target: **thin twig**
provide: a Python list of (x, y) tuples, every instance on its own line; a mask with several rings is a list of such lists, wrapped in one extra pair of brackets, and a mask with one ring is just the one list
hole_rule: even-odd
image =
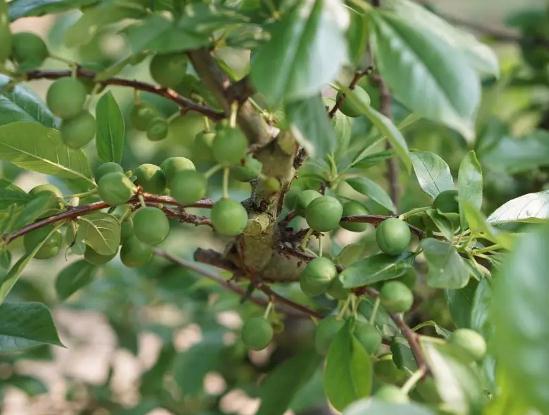
[[(97, 82), (102, 85), (113, 85), (127, 87), (143, 91), (162, 96), (176, 103), (185, 111), (194, 111), (202, 114), (214, 120), (220, 120), (225, 118), (225, 113), (204, 105), (199, 104), (186, 97), (182, 96), (172, 89), (166, 88), (139, 81), (114, 77)], [(45, 79), (56, 79), (73, 75), (71, 70), (48, 71), (44, 70), (35, 70), (26, 73), (26, 80)], [(76, 76), (81, 78), (92, 79), (96, 78), (96, 73), (90, 70), (78, 68), (76, 72)]]
[[(369, 73), (373, 68), (369, 67), (363, 70), (355, 72), (355, 73), (349, 84), (349, 89), (354, 89), (356, 85), (361, 78)], [(333, 117), (339, 108), (340, 108), (344, 101), (346, 96), (342, 93), (337, 96), (336, 101), (334, 105), (328, 114), (330, 118), (334, 118)]]

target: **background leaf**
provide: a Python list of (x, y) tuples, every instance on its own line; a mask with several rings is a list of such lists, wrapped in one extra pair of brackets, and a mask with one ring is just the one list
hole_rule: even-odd
[(68, 10), (73, 9), (92, 4), (97, 2), (97, 0), (12, 0), (9, 5), (9, 15), (11, 22), (21, 17), (36, 16), (40, 16), (47, 13), (51, 13), (62, 12)]
[(100, 98), (97, 104), (96, 109), (97, 132), (96, 139), (97, 153), (100, 159), (104, 162), (113, 162), (120, 163), (122, 159), (124, 147), (125, 135), (125, 128), (124, 119), (117, 103), (110, 90)]
[(388, 210), (392, 212), (396, 212), (396, 208), (393, 202), (385, 190), (375, 182), (365, 177), (349, 179), (348, 178), (347, 182), (352, 188), (362, 194), (367, 195), (370, 199)]
[(0, 352), (11, 352), (24, 349), (41, 344), (49, 344), (62, 346), (55, 326), (48, 308), (44, 304), (36, 303), (4, 303), (0, 305)]
[(511, 200), (507, 202), (494, 211), (488, 218), (488, 222), (495, 225), (512, 222), (534, 222), (545, 221), (549, 219), (549, 190), (536, 193), (530, 193)]
[(343, 415), (366, 415), (364, 414), (373, 415), (434, 415), (435, 413), (429, 408), (413, 403), (392, 403), (383, 401), (373, 398), (368, 398), (357, 401), (348, 407), (343, 413)]
[(397, 278), (407, 272), (411, 267), (411, 258), (406, 256), (399, 258), (384, 254), (376, 254), (358, 261), (352, 264), (339, 274), (339, 276), (345, 288), (353, 288), (371, 284), (381, 281)]
[(458, 198), (460, 210), (460, 215), (461, 229), (464, 230), (467, 226), (467, 221), (465, 215), (465, 206), (470, 205), (475, 208), (480, 210), (482, 204), (483, 192), (483, 178), (480, 164), (477, 159), (474, 151), (470, 151), (463, 159), (460, 165), (458, 176)]
[(287, 102), (312, 96), (320, 92), (323, 86), (335, 78), (347, 55), (347, 46), (344, 33), (348, 25), (349, 19), (347, 11), (339, 0), (305, 0), (298, 3), (273, 29), (271, 40), (259, 49), (252, 62), (251, 78), (258, 91), (264, 95), (270, 103), (275, 104), (283, 100)]
[(429, 268), (427, 279), (428, 285), (435, 288), (450, 288), (455, 289), (464, 287), (469, 280), (469, 270), (465, 262), (452, 245), (448, 243), (432, 238), (422, 239), (421, 246)]
[(467, 138), (473, 138), (473, 121), (480, 98), (480, 85), (478, 77), (461, 53), (442, 39), (435, 36), (423, 25), (413, 24), (400, 16), (387, 12), (372, 12), (370, 21), (373, 27), (373, 39), (374, 51), (381, 74), (398, 100), (413, 111), (426, 118), (440, 122), (457, 130)]
[(452, 176), (448, 165), (441, 157), (434, 153), (430, 152), (414, 151), (410, 155), (414, 171), (420, 186), (424, 191), (434, 199), (440, 193), (447, 190), (451, 190), (455, 188)]
[(8, 180), (2, 178), (0, 181), (0, 209), (4, 209), (12, 204), (23, 205), (30, 201), (32, 197), (17, 186)]
[(57, 130), (47, 128), (35, 122), (16, 122), (0, 126), (0, 159), (9, 161), (21, 168), (68, 179), (82, 179), (92, 184), (94, 182), (90, 179), (91, 173), (87, 158), (81, 150), (74, 150), (64, 145)]
[(92, 281), (96, 270), (96, 267), (84, 260), (79, 260), (65, 267), (58, 275), (55, 282), (55, 289), (60, 300), (64, 300), (71, 296), (72, 294)]

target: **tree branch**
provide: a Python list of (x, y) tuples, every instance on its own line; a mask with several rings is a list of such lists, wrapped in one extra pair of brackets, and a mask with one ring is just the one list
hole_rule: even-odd
[[(186, 97), (182, 96), (175, 91), (171, 89), (150, 84), (144, 82), (114, 77), (96, 82), (102, 85), (113, 85), (133, 88), (134, 89), (144, 91), (161, 96), (174, 102), (185, 111), (194, 111), (202, 114), (216, 121), (225, 118), (226, 114), (204, 105), (199, 104)], [(45, 79), (56, 79), (73, 75), (71, 70), (67, 70), (51, 71), (35, 70), (26, 73), (26, 80)], [(90, 70), (84, 69), (79, 67), (76, 72), (76, 76), (80, 78), (93, 79), (98, 75)]]

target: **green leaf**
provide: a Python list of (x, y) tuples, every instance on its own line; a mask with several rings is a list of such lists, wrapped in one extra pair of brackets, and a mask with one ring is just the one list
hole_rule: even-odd
[(480, 210), (468, 203), (464, 203), (464, 213), (470, 229), (473, 235), (479, 235), (483, 238), (498, 244), (507, 249), (512, 249), (513, 235), (509, 233), (494, 228)]
[(481, 399), (482, 389), (477, 372), (473, 370), (469, 362), (462, 361), (460, 356), (449, 345), (436, 345), (430, 342), (423, 342), (423, 348), (426, 359), (433, 376), (438, 393), (443, 401), (454, 413), (459, 414), (480, 413), (478, 405)]
[(1, 178), (0, 181), (0, 209), (5, 209), (9, 206), (13, 204), (19, 205), (23, 205), (29, 202), (33, 198), (17, 186), (6, 179)]
[(111, 92), (109, 91), (100, 98), (96, 107), (97, 132), (96, 139), (97, 153), (99, 158), (104, 162), (113, 162), (120, 163), (123, 155), (125, 135), (125, 129), (124, 118), (116, 101)]
[(373, 415), (435, 415), (435, 412), (428, 408), (415, 403), (394, 403), (382, 401), (375, 398), (368, 398), (366, 399), (362, 399), (349, 406), (343, 413), (343, 415), (366, 415), (364, 414)]
[(320, 362), (320, 358), (317, 353), (310, 351), (305, 351), (285, 361), (274, 369), (267, 377), (262, 384), (260, 389), (259, 396), (261, 400), (261, 406), (255, 415), (282, 415), (288, 408), (297, 392), (308, 382), (315, 372)]
[(373, 372), (371, 360), (368, 354), (360, 342), (356, 339), (352, 333), (352, 326), (351, 321), (348, 321), (342, 330), (341, 329), (333, 340), (327, 355), (324, 376), (324, 384), (325, 392), (331, 404), (337, 409), (341, 411), (348, 405), (356, 400), (369, 395), (371, 390)]
[(86, 6), (97, 2), (97, 0), (12, 0), (9, 4), (9, 15), (11, 22), (22, 17), (35, 16), (41, 16), (45, 14), (52, 13), (61, 12)]
[(460, 215), (461, 229), (464, 230), (467, 226), (467, 221), (465, 215), (465, 205), (468, 204), (475, 208), (480, 210), (482, 204), (483, 184), (483, 178), (480, 164), (477, 159), (474, 151), (470, 151), (461, 162), (458, 175), (458, 198), (460, 210)]
[(539, 192), (526, 194), (507, 202), (494, 211), (487, 219), (488, 222), (495, 225), (513, 222), (536, 222), (547, 221), (549, 218), (549, 190)]
[(292, 102), (286, 106), (286, 114), (291, 125), (292, 131), (295, 137), (302, 146), (306, 149), (308, 153), (319, 159), (323, 158), (334, 150), (336, 142), (334, 130), (329, 120), (320, 96), (314, 96), (309, 98)]
[(450, 314), (455, 325), (459, 328), (471, 328), (471, 310), (472, 310), (475, 293), (478, 283), (474, 280), (470, 280), (466, 286), (460, 289), (453, 289), (445, 290), (446, 297)]
[(29, 396), (35, 396), (41, 394), (48, 393), (48, 388), (42, 381), (37, 378), (31, 376), (16, 374), (14, 374), (6, 380), (0, 382), (0, 387), (2, 384), (12, 386), (17, 388), (24, 392)]
[(384, 254), (378, 254), (363, 259), (353, 264), (340, 273), (340, 278), (345, 288), (354, 288), (372, 284), (376, 282), (397, 278), (405, 274), (411, 267), (411, 260), (414, 258), (407, 255), (398, 258)]
[(452, 176), (448, 165), (441, 157), (434, 153), (430, 152), (415, 151), (411, 153), (411, 158), (414, 170), (420, 186), (424, 191), (434, 199), (440, 193), (447, 190), (451, 190), (455, 188)]
[(85, 154), (80, 150), (71, 149), (63, 144), (58, 131), (41, 125), (35, 122), (16, 122), (0, 126), (0, 159), (9, 161), (21, 168), (67, 179), (82, 179), (92, 184), (90, 168)]
[(55, 282), (55, 288), (59, 299), (63, 301), (69, 297), (75, 292), (88, 284), (92, 281), (97, 268), (91, 264), (84, 260), (79, 260), (65, 267), (58, 275)]
[(253, 83), (259, 92), (263, 94), (272, 105), (284, 100), (287, 102), (312, 96), (318, 94), (325, 85), (335, 78), (347, 56), (347, 46), (345, 38), (345, 31), (348, 25), (348, 13), (341, 1), (315, 0), (305, 0), (300, 2), (274, 26), (270, 41), (258, 49), (252, 62), (251, 76)]
[(198, 394), (202, 391), (204, 378), (207, 373), (215, 369), (218, 365), (222, 357), (222, 353), (223, 344), (211, 341), (204, 341), (193, 346), (189, 349), (181, 353), (175, 358), (174, 367), (174, 374), (175, 380), (181, 391), (184, 396), (194, 396)]
[(48, 127), (54, 128), (58, 126), (57, 120), (47, 107), (44, 102), (29, 89), (22, 85), (9, 85), (11, 79), (4, 75), (0, 74), (0, 126), (6, 124), (18, 121), (36, 121)]
[(364, 55), (367, 48), (367, 43), (368, 39), (366, 19), (363, 13), (360, 13), (349, 7), (350, 23), (346, 34), (349, 54), (349, 57), (353, 64), (357, 65), (361, 64), (361, 60)]
[(544, 225), (519, 237), (514, 248), (500, 268), (496, 277), (493, 304), (493, 313), (495, 332), (494, 346), (499, 363), (508, 374), (514, 393), (524, 398), (543, 413), (549, 406), (549, 379), (547, 375), (549, 368), (549, 317), (547, 302), (547, 294), (549, 290), (549, 279), (546, 274), (549, 267), (549, 225)]
[(10, 22), (8, 16), (8, 9), (7, 0), (0, 0), (0, 39), (2, 39), (2, 45), (0, 48), (0, 62), (6, 61), (10, 56), (12, 48), (12, 38), (10, 28)]
[(51, 211), (52, 202), (56, 199), (51, 193), (42, 193), (33, 198), (11, 217), (12, 223), (12, 229), (18, 229), (33, 222), (44, 215), (49, 211)]
[(464, 287), (469, 282), (469, 270), (465, 262), (453, 246), (448, 243), (432, 238), (428, 238), (421, 241), (421, 246), (429, 268), (427, 279), (428, 285), (435, 288), (443, 288), (456, 289)]
[(462, 54), (441, 38), (435, 36), (422, 25), (415, 24), (402, 17), (389, 12), (371, 12), (369, 16), (373, 28), (372, 35), (374, 53), (382, 75), (397, 99), (411, 110), (428, 119), (440, 122), (457, 130), (467, 138), (473, 138), (473, 124), (480, 97), (480, 83), (478, 77)]
[(392, 212), (396, 212), (396, 208), (393, 202), (389, 196), (384, 189), (375, 182), (365, 177), (349, 179), (348, 178), (347, 182), (354, 190), (369, 197), (371, 200)]
[(11, 352), (21, 350), (42, 344), (49, 344), (63, 346), (58, 336), (57, 331), (49, 310), (43, 303), (5, 303), (0, 305), (0, 352)]
[(23, 255), (12, 267), (7, 273), (0, 277), (0, 303), (1, 305), (21, 275), (22, 272), (27, 265), (53, 233), (57, 231), (63, 224), (57, 224), (44, 239), (37, 244), (32, 251)]
[(383, 2), (383, 6), (389, 8), (401, 17), (425, 31), (430, 31), (432, 35), (444, 40), (453, 48), (464, 54), (465, 58), (471, 67), (481, 74), (491, 75), (497, 77), (499, 74), (499, 66), (497, 57), (491, 48), (477, 40), (474, 36), (451, 25), (448, 22), (431, 12), (425, 7), (407, 0), (388, 0)]
[(79, 217), (77, 221), (78, 225), (78, 239), (82, 241), (100, 255), (112, 255), (117, 252), (120, 241), (120, 237), (121, 227), (120, 223), (116, 217), (110, 214), (102, 212), (96, 213)]
[(405, 165), (406, 169), (410, 172), (412, 164), (411, 163), (409, 150), (406, 142), (400, 131), (390, 119), (373, 108), (370, 103), (362, 99), (364, 97), (353, 94), (350, 94), (348, 88), (343, 88), (344, 92), (347, 92), (346, 98), (364, 114), (372, 123), (381, 134), (388, 139), (392, 147)]
[(143, 3), (135, 0), (130, 0), (123, 2), (116, 0), (103, 0), (92, 6), (85, 8), (82, 15), (65, 33), (65, 42), (68, 47), (74, 47), (84, 45), (90, 42), (93, 38), (103, 27), (113, 23), (117, 23), (124, 19), (133, 18), (139, 18), (145, 14), (145, 8)]

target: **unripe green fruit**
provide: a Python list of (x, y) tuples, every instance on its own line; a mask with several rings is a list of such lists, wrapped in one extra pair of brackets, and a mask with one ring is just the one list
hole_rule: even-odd
[(409, 402), (409, 399), (406, 393), (405, 393), (399, 388), (393, 385), (383, 385), (378, 389), (374, 395), (378, 399), (385, 402), (398, 404), (405, 403)]
[(232, 167), (231, 171), (232, 175), (231, 176), (236, 180), (244, 182), (248, 182), (258, 177), (261, 172), (263, 166), (261, 162), (250, 155), (249, 155), (244, 159), (244, 163), (240, 165)]
[(240, 203), (230, 199), (225, 198), (216, 202), (213, 207), (211, 213), (211, 220), (215, 231), (222, 235), (229, 236), (235, 236), (241, 234), (247, 225), (248, 217), (246, 209)]
[(12, 37), (12, 42), (11, 55), (13, 59), (18, 65), (20, 69), (25, 70), (35, 69), (40, 67), (49, 54), (47, 47), (43, 40), (38, 36), (33, 33), (27, 32), (14, 33)]
[(438, 194), (432, 204), (433, 208), (443, 213), (459, 213), (458, 192), (455, 190), (447, 190)]
[(86, 246), (84, 254), (84, 259), (89, 263), (98, 266), (104, 265), (110, 261), (116, 256), (117, 252), (111, 255), (103, 255), (99, 254), (94, 250), (88, 246)]
[(145, 103), (141, 103), (134, 106), (131, 111), (130, 116), (131, 121), (133, 126), (138, 130), (142, 131), (146, 131), (149, 127), (153, 119), (159, 115), (158, 111), (150, 105)]
[(323, 355), (327, 353), (333, 339), (339, 330), (343, 327), (345, 322), (342, 320), (338, 319), (334, 316), (330, 316), (321, 320), (316, 328), (314, 341), (316, 350), (319, 354)]
[(182, 53), (172, 53), (168, 54), (158, 54), (153, 57), (150, 63), (150, 67), (149, 67), (152, 78), (161, 85), (171, 88), (175, 88), (184, 78), (187, 67), (187, 57)]
[(63, 121), (60, 130), (62, 139), (65, 145), (71, 148), (76, 149), (82, 148), (92, 140), (96, 132), (96, 122), (94, 117), (87, 111), (80, 112), (80, 114), (73, 118)]
[(165, 175), (163, 171), (160, 167), (153, 164), (143, 164), (136, 168), (134, 172), (136, 179), (136, 183), (140, 185), (145, 192), (157, 194), (161, 194), (165, 192), (166, 188), (166, 180)]
[(184, 171), (177, 172), (169, 182), (170, 193), (176, 200), (178, 202), (182, 204), (191, 204), (205, 197), (207, 190), (207, 180), (204, 175), (193, 170), (182, 170)]
[(328, 289), (332, 282), (337, 276), (337, 270), (333, 262), (327, 258), (323, 257), (317, 257), (308, 263), (304, 270), (300, 273), (300, 286), (302, 291), (309, 296), (314, 296), (322, 294)]
[(56, 186), (49, 184), (43, 184), (34, 187), (28, 192), (32, 196), (37, 196), (44, 193), (51, 194), (52, 198), (51, 203), (47, 206), (50, 208), (54, 208), (59, 207), (59, 201), (63, 196), (62, 192)]
[(248, 141), (242, 132), (236, 128), (225, 128), (217, 133), (212, 145), (212, 149), (214, 158), (217, 162), (226, 166), (238, 165), (245, 156), (248, 148)]
[(161, 209), (154, 207), (142, 207), (135, 212), (133, 216), (133, 228), (135, 236), (142, 242), (152, 245), (157, 245), (166, 239), (169, 233), (170, 229), (169, 221), (165, 214)]
[(193, 142), (191, 151), (193, 159), (197, 161), (209, 161), (213, 160), (213, 153), (212, 146), (216, 136), (217, 135), (213, 132), (202, 131), (196, 135)]
[(270, 323), (264, 317), (255, 317), (247, 320), (243, 325), (241, 334), (243, 342), (247, 347), (253, 350), (261, 350), (268, 346), (273, 337), (273, 329)]
[(131, 268), (144, 266), (152, 259), (153, 253), (151, 246), (142, 242), (134, 236), (131, 236), (123, 241), (120, 252), (120, 259), (124, 265)]
[(389, 218), (379, 224), (376, 231), (376, 240), (379, 247), (384, 253), (397, 256), (406, 250), (411, 240), (411, 233), (407, 223), (397, 218)]
[(127, 239), (134, 236), (133, 227), (133, 223), (131, 218), (126, 218), (121, 224), (121, 243)]
[(163, 171), (168, 182), (172, 180), (177, 173), (186, 170), (195, 170), (195, 166), (192, 161), (184, 157), (170, 157), (162, 162), (160, 167)]
[(381, 345), (382, 338), (378, 330), (372, 324), (365, 322), (357, 321), (355, 325), (355, 329), (354, 334), (357, 339), (362, 344), (366, 351), (370, 354), (375, 354), (379, 349)]
[(302, 216), (305, 215), (305, 211), (307, 207), (313, 200), (322, 196), (320, 193), (314, 190), (306, 190), (299, 192), (296, 198), (295, 205), (295, 209), (298, 214)]
[(116, 206), (128, 202), (134, 194), (136, 188), (129, 178), (122, 173), (116, 172), (113, 173), (109, 173), (102, 176), (98, 183), (98, 192), (100, 196), (105, 202), (111, 206)]
[[(357, 117), (363, 114), (359, 107), (353, 104), (346, 96), (339, 110), (344, 114), (350, 117)], [(365, 102), (370, 103), (370, 98), (367, 92), (360, 86), (356, 86), (350, 93), (354, 94), (358, 98)], [(337, 95), (336, 99), (340, 98), (342, 94), (340, 91)]]
[(168, 124), (167, 120), (162, 117), (155, 117), (150, 123), (147, 129), (147, 138), (152, 141), (158, 141), (162, 140), (167, 137), (168, 131)]
[(205, 127), (204, 116), (195, 112), (189, 112), (171, 120), (169, 124), (169, 130), (168, 135), (170, 140), (187, 147), (191, 146), (197, 134), (203, 131)]
[(314, 230), (320, 232), (328, 232), (337, 229), (343, 213), (343, 208), (340, 202), (336, 198), (329, 196), (322, 196), (315, 199), (307, 206), (305, 215), (308, 225)]
[(63, 241), (63, 237), (61, 232), (57, 230), (50, 236), (47, 235), (52, 231), (53, 227), (52, 225), (48, 225), (25, 234), (23, 241), (26, 253), (29, 253), (40, 243), (46, 239), (41, 248), (39, 249), (34, 257), (36, 259), (48, 259), (57, 255), (61, 248)]
[(268, 177), (263, 180), (262, 181), (262, 191), (263, 191), (265, 195), (271, 195), (281, 190), (281, 186), (280, 182), (277, 178), (273, 177)]
[(46, 98), (47, 104), (51, 111), (63, 119), (69, 119), (77, 116), (81, 112), (85, 102), (87, 94), (85, 87), (80, 81), (74, 78), (67, 77), (61, 78), (53, 82), (48, 89)]
[(96, 170), (95, 177), (97, 183), (105, 174), (112, 173), (118, 172), (123, 174), (124, 172), (123, 168), (118, 163), (112, 162), (107, 162), (98, 166)]
[(467, 358), (473, 361), (480, 361), (485, 356), (487, 348), (485, 340), (480, 334), (473, 330), (462, 328), (453, 332), (448, 339), (449, 343), (459, 348)]
[[(368, 211), (361, 203), (354, 201), (347, 201), (343, 206), (343, 217), (350, 216), (354, 216), (367, 215)], [(369, 224), (365, 223), (362, 223), (342, 222), (341, 227), (350, 231), (357, 232), (362, 232), (366, 230)]]
[(411, 290), (404, 284), (398, 281), (391, 281), (384, 284), (380, 292), (380, 299), (382, 304), (389, 313), (399, 313), (408, 311), (411, 307), (413, 303), (413, 295)]
[(2, 42), (0, 42), (0, 61), (2, 63), (12, 55), (12, 35), (8, 24), (0, 24), (0, 39), (2, 39)]
[(290, 211), (295, 209), (297, 201), (298, 194), (302, 192), (301, 191), (296, 189), (289, 189), (284, 196), (284, 206)]

